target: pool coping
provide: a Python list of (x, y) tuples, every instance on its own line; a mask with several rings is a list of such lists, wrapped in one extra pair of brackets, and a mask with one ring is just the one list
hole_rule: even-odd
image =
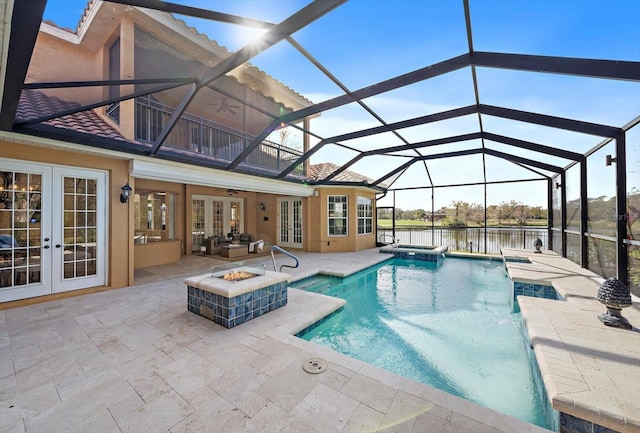
[[(640, 400), (634, 403), (633, 396), (640, 381), (640, 361), (633, 365), (613, 366), (604, 358), (617, 356), (627, 360), (640, 360), (640, 330), (635, 326), (632, 332), (606, 327), (597, 320), (597, 315), (605, 311), (605, 307), (594, 298), (599, 286), (604, 278), (550, 251), (535, 254), (533, 250), (503, 249), (502, 255), (488, 255), (476, 253), (448, 252), (446, 256), (474, 259), (501, 260), (510, 280), (524, 283), (548, 285), (554, 288), (563, 301), (523, 296), (518, 297), (524, 325), (531, 342), (545, 387), (553, 408), (561, 413), (560, 422), (570, 423), (575, 432), (592, 431), (594, 424), (615, 431), (632, 433), (640, 430)], [(633, 306), (622, 311), (632, 324), (640, 325), (640, 300), (633, 295)], [(343, 273), (319, 270), (295, 281), (320, 273), (344, 277), (392, 257)], [(580, 352), (581, 347), (567, 343), (578, 340), (583, 344), (584, 338), (591, 339), (590, 346), (584, 346), (593, 352), (586, 355)], [(608, 352), (602, 349), (602, 343), (615, 341), (616, 352)], [(521, 262), (504, 262), (503, 256), (526, 258)], [(589, 425), (576, 425), (583, 420)], [(292, 331), (293, 335), (300, 331), (303, 327)]]
[(525, 258), (531, 263), (517, 262), (505, 262), (505, 268), (512, 281), (552, 286), (566, 302), (525, 296), (517, 297), (523, 319), (540, 369), (544, 384), (554, 409), (558, 410), (563, 423), (563, 414), (567, 415), (565, 422), (570, 423), (576, 432), (589, 431), (596, 425), (620, 432), (640, 432), (640, 403), (638, 390), (640, 386), (640, 316), (639, 300), (633, 296), (633, 307), (623, 310), (623, 315), (636, 325), (631, 331), (607, 327), (597, 319), (597, 315), (605, 311), (605, 307), (594, 298), (604, 278), (550, 251), (539, 254), (529, 250), (503, 249), (503, 255)]
[(457, 396), (386, 370), (356, 359), (296, 336), (301, 331), (344, 307), (346, 301), (340, 298), (306, 291), (290, 287), (290, 296), (293, 300), (288, 307), (306, 297), (320, 297), (324, 300), (317, 304), (312, 312), (306, 310), (304, 314), (295, 317), (265, 334), (301, 350), (321, 357), (329, 362), (330, 369), (337, 369), (343, 373), (346, 369), (365, 376), (402, 391), (426, 401), (431, 405), (430, 410), (437, 412), (443, 410), (450, 411), (450, 423), (465, 423), (464, 419), (468, 417), (487, 426), (491, 431), (529, 433), (549, 433), (550, 430), (510, 416)]
[[(510, 416), (428, 385), (404, 377), (332, 350), (332, 349), (305, 340), (297, 335), (303, 331), (326, 318), (334, 314), (345, 306), (347, 302), (340, 298), (289, 287), (290, 294), (321, 297), (326, 300), (321, 304), (327, 309), (313, 311), (315, 314), (307, 314), (302, 321), (291, 321), (279, 327), (275, 332), (270, 335), (302, 350), (310, 352), (314, 351), (332, 362), (366, 375), (387, 385), (396, 387), (456, 413), (464, 414), (493, 428), (503, 432), (536, 433), (551, 432), (544, 428)], [(320, 268), (316, 272), (292, 278), (289, 283), (297, 283), (321, 274), (333, 277), (344, 278), (363, 270), (387, 261), (392, 261), (396, 256), (381, 253), (382, 258), (344, 272)], [(502, 261), (502, 256), (491, 254), (451, 252), (444, 254), (449, 257)]]

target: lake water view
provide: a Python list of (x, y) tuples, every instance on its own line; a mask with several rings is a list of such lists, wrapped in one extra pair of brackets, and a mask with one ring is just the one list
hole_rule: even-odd
[[(395, 236), (397, 243), (404, 245), (446, 245), (451, 250), (499, 254), (501, 248), (512, 248), (533, 249), (535, 240), (539, 238), (543, 243), (543, 249), (547, 249), (549, 244), (548, 228), (544, 227), (486, 227), (486, 251), (485, 247), (485, 227), (471, 228), (429, 227), (400, 228), (396, 227)], [(393, 230), (377, 227), (377, 238), (379, 242), (389, 243), (393, 237)]]

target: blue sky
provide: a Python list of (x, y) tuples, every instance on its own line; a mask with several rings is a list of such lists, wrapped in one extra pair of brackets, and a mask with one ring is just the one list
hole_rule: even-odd
[[(292, 36), (347, 87), (354, 90), (466, 53), (468, 49), (462, 1), (378, 0), (351, 0)], [(635, 61), (640, 61), (640, 0), (540, 0), (534, 1), (470, 0), (474, 49), (480, 51)], [(476, 68), (482, 103), (621, 127), (640, 114), (640, 86), (636, 83), (483, 68)], [(368, 99), (364, 102), (389, 123), (476, 103), (469, 68)], [(290, 44), (283, 42), (254, 57), (250, 62), (316, 103), (342, 94), (341, 90), (298, 53)], [(600, 142), (598, 138), (482, 115), (483, 130), (583, 153)], [(245, 0), (231, 1), (194, 0), (176, 2), (278, 23), (309, 2), (294, 0)], [(324, 113), (312, 122), (312, 131), (324, 137), (380, 125), (378, 121), (354, 103)], [(482, 156), (428, 163), (429, 173), (436, 185), (482, 181)], [(478, 131), (478, 116), (466, 117), (402, 130), (401, 134), (410, 142), (420, 141)], [(530, 182), (515, 185), (489, 186), (488, 204), (515, 199), (531, 205), (547, 206), (545, 182)], [(237, 50), (260, 33), (231, 25), (213, 24), (195, 19), (179, 17), (230, 50)], [(86, 4), (85, 0), (49, 0), (44, 17), (60, 26), (75, 29)], [(502, 160), (487, 156), (487, 180), (524, 179), (540, 176)], [(457, 200), (480, 203), (484, 200), (482, 187), (436, 189), (436, 208)], [(629, 188), (640, 188), (640, 127), (636, 127), (628, 139)], [(353, 169), (374, 179), (399, 165), (404, 158), (368, 158)], [(396, 197), (396, 205), (403, 208), (430, 208), (431, 191), (401, 192)], [(394, 135), (385, 134), (344, 144), (363, 150), (402, 144)], [(313, 157), (312, 162), (345, 162), (357, 154), (334, 146), (327, 146)], [(491, 142), (487, 147), (562, 166), (569, 162)], [(416, 163), (394, 186), (420, 186), (429, 184), (424, 170)], [(478, 147), (480, 143), (466, 142), (436, 147), (423, 153), (439, 153)], [(611, 185), (592, 181), (590, 197), (611, 194)], [(609, 178), (604, 164), (590, 164), (591, 176)]]

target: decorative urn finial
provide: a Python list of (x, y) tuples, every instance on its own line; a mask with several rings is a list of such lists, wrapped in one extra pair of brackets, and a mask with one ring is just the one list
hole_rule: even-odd
[(541, 249), (543, 245), (543, 243), (541, 239), (539, 238), (537, 238), (534, 243), (535, 251), (533, 252), (538, 253), (542, 253)]
[(609, 278), (602, 283), (598, 290), (596, 298), (607, 307), (607, 312), (599, 315), (598, 318), (602, 323), (608, 326), (624, 328), (625, 329), (631, 329), (632, 325), (621, 314), (621, 310), (632, 305), (630, 290), (619, 280), (615, 278)]

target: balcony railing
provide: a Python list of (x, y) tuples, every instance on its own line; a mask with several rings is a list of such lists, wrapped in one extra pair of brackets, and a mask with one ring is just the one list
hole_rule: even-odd
[[(255, 137), (189, 113), (184, 113), (165, 141), (164, 145), (210, 156), (232, 162)], [(174, 112), (173, 108), (146, 97), (136, 98), (136, 139), (145, 142), (154, 142)], [(301, 151), (265, 139), (241, 164), (276, 171), (282, 171), (302, 155)], [(303, 175), (303, 167), (299, 165), (292, 174)]]

